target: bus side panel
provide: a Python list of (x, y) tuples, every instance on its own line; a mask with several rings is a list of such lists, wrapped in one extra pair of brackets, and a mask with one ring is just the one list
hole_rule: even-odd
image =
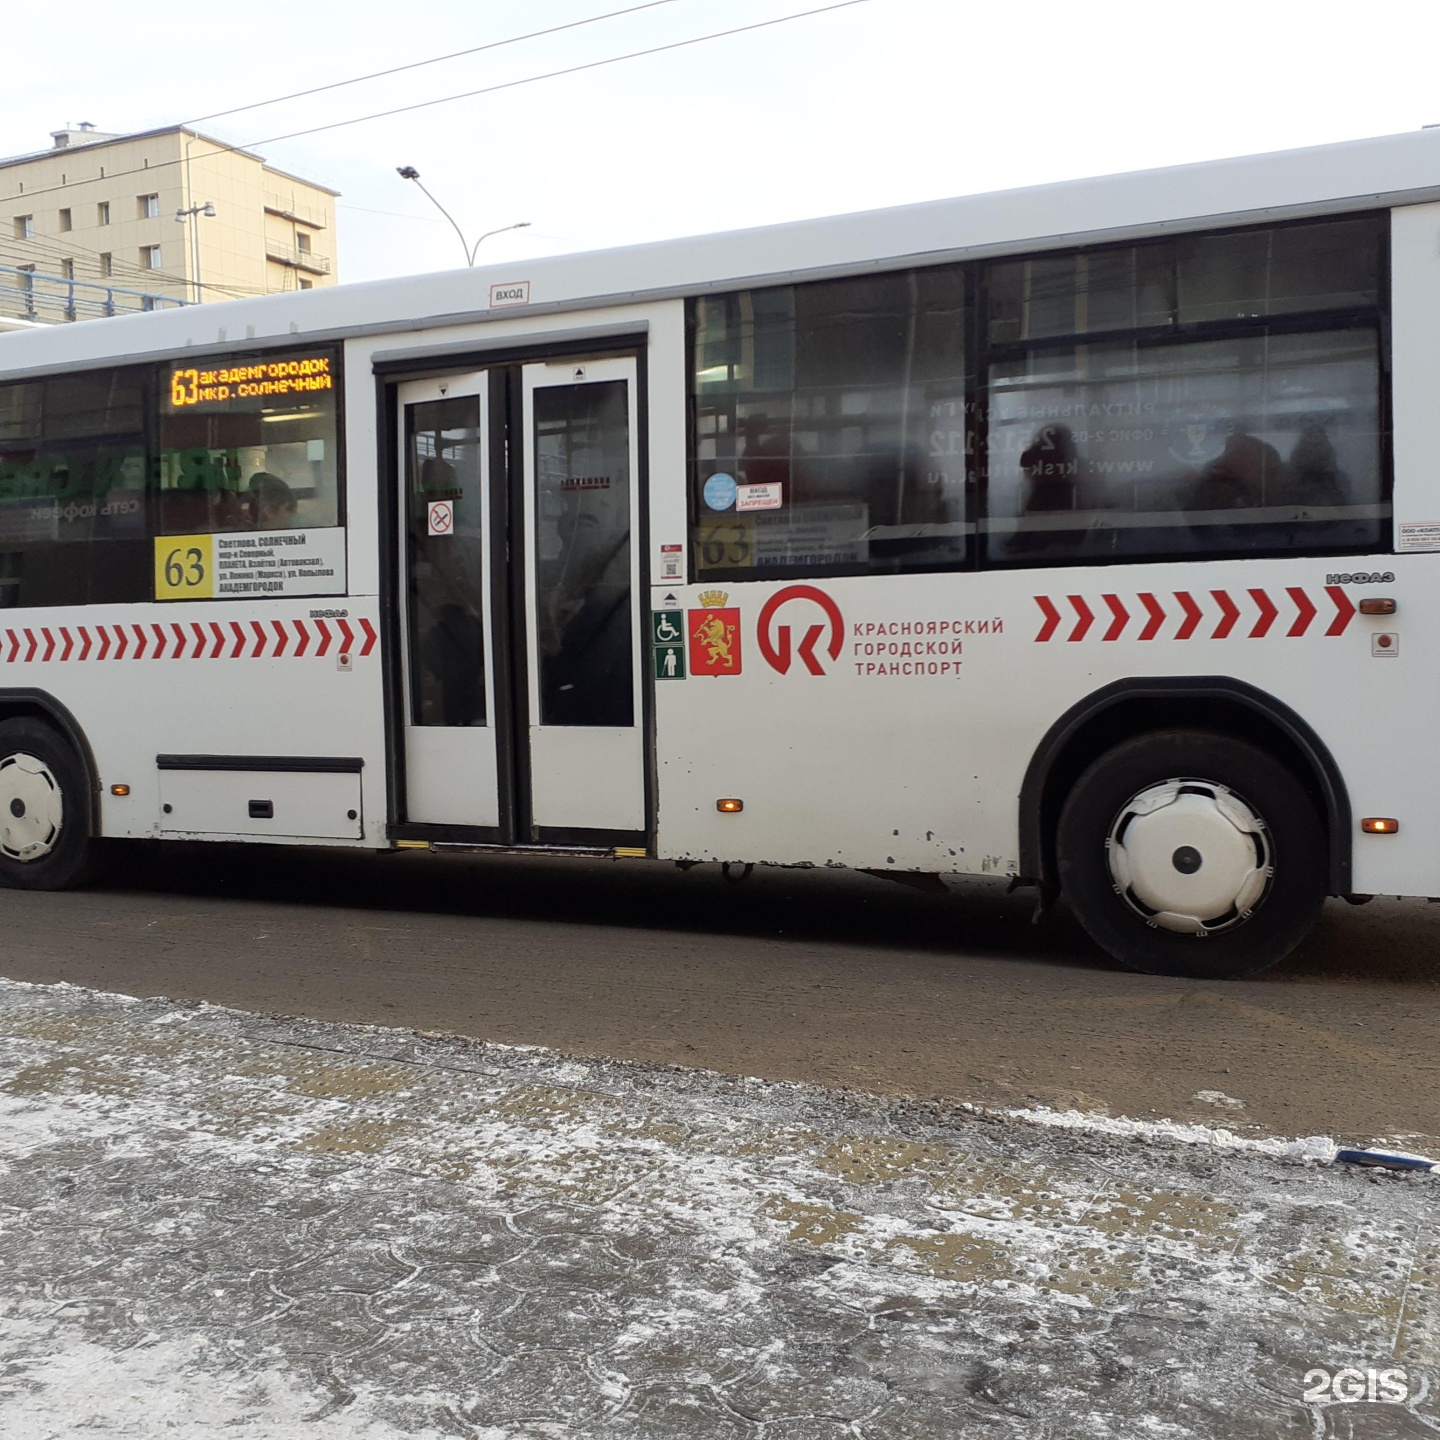
[[(1233, 676), (1275, 697), (1304, 717), (1332, 753), (1348, 786), (1353, 813), (1400, 816), (1400, 835), (1355, 837), (1356, 889), (1440, 894), (1440, 822), (1429, 779), (1430, 737), (1417, 702), (1430, 694), (1427, 659), (1440, 642), (1427, 618), (1440, 604), (1440, 564), (1426, 555), (1143, 565), (738, 585), (723, 599), (696, 586), (681, 592), (692, 665), (685, 681), (656, 681), (662, 856), (1007, 875), (1018, 870), (1018, 796), (1029, 759), (1057, 717), (1095, 691), (1126, 677)], [(1374, 636), (1397, 630), (1395, 619), (1358, 616), (1351, 602), (1383, 588), (1410, 619), (1399, 656), (1373, 650)], [(706, 616), (738, 611), (739, 652), (733, 667), (705, 659)], [(1395, 584), (1360, 588), (1329, 584), (1334, 572), (1371, 571), (1379, 565), (1396, 572)], [(740, 813), (720, 813), (718, 799), (742, 799)], [(1277, 611), (1267, 628), (1256, 592)], [(1146, 594), (1164, 617), (1153, 627)], [(1227, 626), (1227, 603), (1240, 612)]]
[[(75, 717), (95, 757), (101, 791), (100, 832), (109, 837), (150, 838), (177, 833), (175, 817), (165, 814), (158, 757), (359, 758), (363, 843), (383, 843), (386, 820), (376, 607), (373, 600), (354, 596), (250, 603), (207, 602), (7, 611), (0, 627), (0, 652), (6, 661), (0, 688), (33, 689), (49, 693)], [(300, 785), (289, 792), (302, 811), (287, 835), (286, 805), (279, 802), (275, 838), (328, 837), (354, 844), (358, 824), (326, 803), (311, 814)], [(245, 839), (265, 839), (265, 828), (240, 813), (234, 830), (201, 832)], [(166, 773), (174, 796), (186, 791), (183, 771)], [(264, 797), (273, 798), (278, 782), (267, 776)], [(111, 785), (129, 785), (129, 795), (114, 796)]]

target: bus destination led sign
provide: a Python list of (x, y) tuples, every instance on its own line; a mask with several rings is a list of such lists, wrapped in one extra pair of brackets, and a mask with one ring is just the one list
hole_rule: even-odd
[(332, 357), (327, 354), (273, 361), (257, 361), (208, 369), (174, 367), (170, 375), (170, 404), (176, 411), (199, 406), (230, 406), (239, 401), (269, 400), (302, 397), (310, 393), (330, 391), (334, 388)]

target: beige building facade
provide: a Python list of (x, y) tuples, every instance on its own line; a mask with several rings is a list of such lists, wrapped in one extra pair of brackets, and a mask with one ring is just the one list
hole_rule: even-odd
[(181, 126), (117, 137), (81, 125), (54, 132), (51, 150), (0, 161), (0, 315), (50, 322), (331, 285), (337, 281), (334, 217), (337, 192), (266, 165), (263, 158)]

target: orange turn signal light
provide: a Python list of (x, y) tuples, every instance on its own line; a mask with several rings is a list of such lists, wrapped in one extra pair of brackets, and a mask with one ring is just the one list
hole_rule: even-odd
[(744, 809), (743, 800), (736, 798), (722, 798), (717, 800), (716, 805), (717, 810), (722, 813), (739, 813)]
[(131, 791), (129, 784), (113, 784), (110, 788), (111, 794), (118, 797), (125, 797), (130, 795)]
[(1364, 615), (1394, 615), (1397, 611), (1397, 601), (1392, 598), (1371, 597), (1362, 599), (1358, 602), (1358, 611)]
[(1387, 817), (1365, 817), (1360, 821), (1362, 832), (1370, 834), (1393, 834), (1398, 832), (1399, 826), (1398, 819)]

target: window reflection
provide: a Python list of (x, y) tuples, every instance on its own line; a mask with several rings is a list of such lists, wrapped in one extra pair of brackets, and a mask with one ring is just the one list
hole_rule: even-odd
[[(406, 407), (406, 470), (408, 573), (408, 623), (412, 674), (411, 724), (426, 726), (484, 725), (487, 716), (484, 646), (484, 503), (479, 396), (464, 396)], [(432, 506), (443, 506), (444, 523), (432, 524)]]
[(694, 360), (696, 564), (700, 575), (814, 573), (818, 570), (875, 571), (933, 568), (962, 563), (966, 557), (965, 458), (964, 275), (949, 268), (742, 293), (695, 302)]
[(631, 581), (630, 450), (627, 381), (539, 387), (534, 392), (537, 645), (539, 656), (540, 723), (545, 725), (627, 727), (635, 724)]
[(1271, 551), (1299, 544), (1312, 549), (1373, 548), (1383, 542), (1388, 513), (1383, 494), (1378, 386), (1378, 339), (1373, 331), (1358, 329), (1153, 346), (1100, 346), (995, 364), (990, 371), (987, 554), (996, 559), (1044, 558), (1098, 560), (1168, 554)]

